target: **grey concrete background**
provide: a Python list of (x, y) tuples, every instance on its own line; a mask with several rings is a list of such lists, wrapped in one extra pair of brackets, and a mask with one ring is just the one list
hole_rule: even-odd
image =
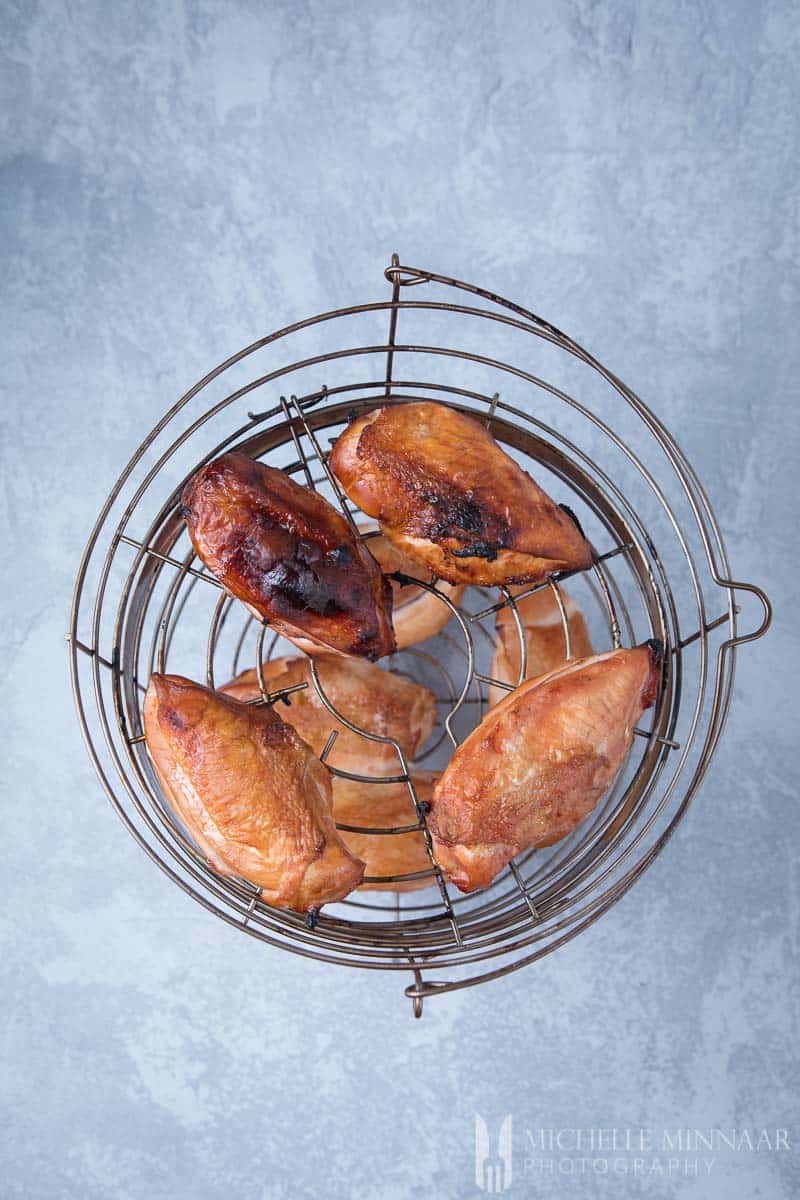
[[(710, 1176), (537, 1177), (518, 1169), (511, 1195), (784, 1198), (797, 1195), (797, 742), (793, 687), (797, 658), (796, 530), (798, 329), (798, 13), (793, 3), (763, 2), (359, 3), (29, 3), (10, 0), (1, 14), (3, 513), (6, 571), (2, 625), (4, 754), (3, 1050), (0, 1192), (5, 1198), (346, 1197), (473, 1196), (473, 1113), (492, 1123), (513, 1112), (520, 1157), (525, 1128), (788, 1127), (794, 1150), (720, 1156)], [(376, 294), (380, 271), (395, 247), (405, 259), (478, 281), (530, 304), (589, 345), (676, 427), (720, 512), (736, 574), (765, 583), (777, 604), (771, 636), (742, 653), (733, 718), (711, 776), (668, 851), (632, 892), (592, 930), (536, 967), (497, 984), (432, 1003), (422, 1022), (413, 1022), (395, 980), (324, 968), (266, 950), (206, 915), (155, 870), (114, 818), (86, 760), (73, 717), (63, 640), (74, 571), (95, 512), (128, 455), (159, 414), (209, 366), (280, 322)]]

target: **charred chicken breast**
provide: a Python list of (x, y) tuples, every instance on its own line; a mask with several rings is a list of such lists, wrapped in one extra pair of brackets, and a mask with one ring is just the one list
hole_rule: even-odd
[(452, 408), (428, 401), (381, 407), (354, 421), (337, 440), (329, 463), (348, 495), (365, 513), (377, 519), (389, 541), (445, 581), (456, 584), (492, 585), (541, 581), (556, 571), (587, 568), (592, 562), (591, 549), (574, 521), (502, 450), (482, 424)]
[(339, 653), (376, 659), (394, 651), (391, 617), (391, 590), (378, 565), (342, 515), (318, 494), (294, 482), (282, 471), (266, 466), (238, 452), (229, 452), (203, 467), (185, 486), (182, 501), (190, 539), (199, 557), (231, 594), (244, 602), (253, 613), (292, 640), (305, 639)]
[(260, 888), (265, 903), (304, 912), (344, 897), (361, 883), (365, 865), (353, 855), (338, 835), (332, 814), (331, 775), (295, 730), (268, 707), (248, 705), (179, 676), (153, 674), (144, 701), (144, 727), (148, 752), (165, 796), (201, 851), (220, 874), (242, 876)]
[(487, 885), (509, 861), (526, 849), (551, 844), (569, 834), (592, 810), (611, 785), (630, 750), (635, 722), (657, 696), (662, 654), (660, 643), (650, 642), (633, 649), (620, 649), (571, 662), (544, 676), (526, 681), (491, 711), (454, 754), (435, 789), (428, 825), (432, 835), (437, 862), (460, 890), (467, 892)]
[[(427, 688), (361, 660), (349, 660), (331, 654), (315, 656), (322, 690), (332, 703), (352, 724), (371, 733), (395, 739), (410, 759), (432, 732), (436, 717), (436, 699)], [(281, 714), (318, 755), (322, 752), (333, 729), (337, 730), (337, 738), (326, 761), (330, 766), (350, 772), (389, 776), (400, 773), (399, 758), (391, 745), (370, 741), (350, 730), (331, 715), (317, 692), (311, 676), (309, 659), (292, 656), (263, 663), (264, 681), (272, 692), (304, 682), (307, 687), (291, 695), (289, 707), (280, 706)], [(256, 669), (241, 674), (223, 688), (224, 692), (246, 702), (258, 698), (260, 691)]]
[[(515, 602), (521, 623), (526, 650), (526, 680), (554, 670), (566, 661), (566, 643), (561, 613), (553, 587), (546, 587)], [(496, 619), (496, 647), (490, 674), (493, 678), (515, 685), (519, 682), (520, 643), (517, 625), (510, 604), (498, 611)], [(569, 629), (571, 658), (583, 658), (592, 655), (592, 646), (585, 618), (576, 601), (561, 586), (560, 593)], [(499, 703), (509, 693), (504, 689), (491, 687), (489, 694), (490, 704)]]

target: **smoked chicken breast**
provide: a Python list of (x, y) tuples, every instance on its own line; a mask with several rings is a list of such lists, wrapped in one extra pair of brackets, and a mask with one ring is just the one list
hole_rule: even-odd
[[(527, 656), (525, 679), (529, 679), (553, 671), (566, 661), (566, 646), (560, 609), (552, 587), (546, 587), (520, 600), (516, 604), (523, 630)], [(520, 645), (517, 627), (511, 607), (507, 605), (498, 611), (496, 618), (496, 647), (490, 672), (491, 677), (516, 685), (519, 677), (520, 657)], [(575, 601), (561, 586), (559, 590), (569, 626), (571, 658), (583, 658), (592, 655), (591, 640), (584, 615)], [(505, 689), (489, 687), (489, 705), (497, 704), (509, 694)], [(512, 594), (523, 589), (511, 589)]]
[(168, 801), (202, 852), (220, 874), (241, 876), (262, 889), (262, 899), (268, 904), (304, 912), (343, 898), (361, 883), (365, 863), (355, 858), (337, 833), (332, 813), (331, 775), (299, 735), (268, 706), (250, 706), (179, 676), (152, 674), (143, 709), (146, 743), (154, 769)]
[[(370, 732), (397, 740), (408, 757), (412, 758), (431, 732), (436, 721), (436, 698), (427, 688), (361, 660), (349, 660), (331, 654), (315, 656), (322, 688), (335, 707), (353, 724)], [(263, 668), (265, 681), (272, 692), (304, 682), (308, 684), (306, 688), (291, 695), (289, 707), (280, 706), (281, 716), (292, 725), (318, 756), (322, 752), (332, 729), (336, 729), (338, 736), (326, 761), (330, 766), (355, 773), (390, 776), (402, 773), (399, 760), (393, 746), (370, 741), (349, 730), (332, 716), (319, 697), (311, 678), (309, 659), (291, 656), (265, 662)], [(256, 699), (260, 693), (256, 669), (252, 669), (239, 675), (221, 690), (244, 701)], [(376, 785), (375, 791), (388, 785)]]
[(592, 562), (592, 551), (575, 522), (503, 451), (480, 422), (449, 407), (431, 402), (383, 406), (354, 421), (336, 441), (329, 463), (348, 495), (366, 514), (377, 519), (385, 535), (397, 547), (445, 581), (456, 584), (493, 585), (542, 581), (556, 571), (587, 568)]
[(238, 452), (229, 452), (203, 467), (184, 488), (182, 502), (190, 538), (199, 557), (232, 595), (243, 601), (255, 615), (292, 640), (305, 639), (339, 653), (377, 659), (395, 650), (391, 619), (391, 589), (371, 555), (341, 514), (318, 494), (294, 482), (282, 471), (266, 466)]
[[(384, 784), (366, 784), (339, 778), (334, 782), (334, 815), (337, 822), (353, 826), (389, 828), (410, 826), (418, 822), (406, 783)], [(340, 836), (354, 855), (366, 863), (365, 877), (405, 875), (431, 871), (431, 863), (421, 831), (392, 835), (354, 833), (340, 829)], [(386, 883), (373, 883), (366, 881), (360, 885), (360, 890), (407, 892), (435, 885), (433, 875), (418, 879)], [(418, 770), (412, 774), (417, 797), (422, 802), (430, 801), (438, 773)]]
[[(393, 595), (392, 618), (398, 651), (435, 636), (447, 623), (451, 617), (450, 609), (442, 600), (422, 587), (390, 580)], [(405, 554), (384, 535), (380, 533), (369, 538), (366, 543), (369, 550), (385, 574), (399, 573), (418, 578), (427, 578), (431, 572), (421, 567), (419, 563)], [(457, 606), (463, 594), (464, 587), (439, 581), (437, 588)]]
[(454, 754), (435, 789), (428, 826), (433, 837), (436, 861), (460, 890), (467, 892), (487, 885), (509, 861), (526, 849), (552, 844), (570, 833), (592, 810), (611, 785), (630, 750), (634, 727), (641, 713), (654, 702), (659, 684), (662, 653), (661, 643), (650, 642), (633, 649), (620, 649), (571, 662), (544, 676), (525, 682), (492, 710)]

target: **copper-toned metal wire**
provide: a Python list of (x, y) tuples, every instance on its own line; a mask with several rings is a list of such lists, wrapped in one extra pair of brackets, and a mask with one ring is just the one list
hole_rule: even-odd
[[(68, 636), (76, 708), (89, 753), (117, 813), (151, 858), (191, 897), (230, 924), (273, 946), (327, 962), (413, 973), (407, 993), (418, 1016), (425, 998), (500, 977), (540, 958), (588, 926), (629, 888), (667, 842), (706, 772), (729, 711), (736, 649), (767, 631), (771, 605), (760, 587), (733, 580), (719, 528), (702, 485), (670, 433), (634, 393), (566, 334), (523, 307), (470, 284), (401, 263), (395, 254), (386, 272), (392, 298), (323, 313), (263, 337), (210, 372), (163, 416), (130, 460), (97, 518), (78, 571)], [(571, 508), (592, 524), (596, 558), (588, 574), (571, 572), (522, 591), (469, 589), (458, 606), (428, 579), (403, 577), (449, 608), (449, 623), (435, 641), (383, 664), (405, 675), (435, 677), (439, 728), (418, 763), (457, 743), (487, 710), (489, 686), (510, 688), (483, 666), (493, 647), (495, 612), (509, 606), (520, 649), (519, 683), (527, 670), (525, 636), (516, 604), (543, 587), (552, 587), (563, 629), (566, 658), (573, 654), (562, 584), (571, 577), (586, 592), (601, 625), (599, 650), (656, 636), (665, 644), (667, 661), (659, 697), (619, 779), (591, 817), (560, 844), (521, 856), (486, 890), (467, 896), (455, 894), (438, 868), (411, 764), (399, 743), (354, 726), (327, 696), (312, 661), (312, 685), (331, 715), (332, 729), (322, 759), (333, 750), (337, 722), (366, 741), (392, 745), (398, 770), (379, 779), (331, 768), (334, 774), (374, 788), (404, 782), (409, 796), (408, 824), (389, 827), (341, 825), (341, 830), (382, 836), (418, 833), (425, 839), (431, 869), (407, 876), (370, 877), (370, 883), (430, 882), (430, 890), (406, 895), (361, 891), (313, 919), (266, 906), (254, 884), (217, 875), (186, 834), (159, 789), (144, 743), (141, 706), (147, 679), (192, 649), (192, 673), (212, 686), (240, 672), (243, 659), (256, 668), (262, 703), (288, 702), (302, 684), (270, 693), (262, 666), (279, 648), (279, 638), (224, 592), (193, 554), (180, 510), (180, 491), (193, 472), (232, 446), (281, 468), (338, 505), (358, 533), (358, 519), (328, 467), (328, 447), (352, 417), (383, 403), (399, 404), (422, 399), (445, 403), (483, 419), (496, 439), (536, 474), (546, 471)], [(536, 343), (555, 349), (599, 380), (640, 435), (637, 442), (615, 430), (600, 412), (522, 366)], [(454, 346), (398, 341), (399, 327), (412, 318), (447, 317), (454, 332), (474, 320), (530, 347), (513, 362)], [(327, 351), (289, 358), (206, 405), (203, 395), (261, 351), (273, 357), (308, 331), (334, 339)], [(383, 314), (388, 318), (387, 341), (360, 345), (339, 341), (339, 326)], [(736, 620), (742, 593), (761, 604), (762, 618), (753, 630), (740, 634)], [(464, 368), (491, 374), (497, 385), (487, 392), (464, 386)], [(240, 403), (258, 390), (275, 403), (244, 418)], [(537, 415), (537, 395), (570, 417), (550, 424)], [(403, 378), (399, 364), (411, 360), (431, 366), (429, 378)], [(354, 367), (378, 359), (383, 365), (373, 377), (355, 379)], [(511, 386), (528, 397), (524, 410), (507, 399)], [(404, 298), (411, 287), (423, 287), (426, 299)], [(310, 371), (318, 376), (313, 390), (301, 395)], [(447, 368), (458, 369), (458, 379), (441, 380)], [(481, 304), (453, 301), (466, 292)]]

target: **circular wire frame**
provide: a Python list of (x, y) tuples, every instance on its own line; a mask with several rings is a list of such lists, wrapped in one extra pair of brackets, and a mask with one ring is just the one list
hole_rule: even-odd
[[(500, 977), (547, 954), (591, 924), (627, 890), (665, 845), (700, 784), (719, 740), (730, 707), (736, 648), (766, 633), (772, 612), (761, 588), (732, 580), (722, 537), (704, 489), (673, 437), (635, 394), (568, 336), (521, 306), (469, 284), (399, 263), (396, 254), (386, 272), (392, 298), (320, 314), (264, 337), (215, 368), (168, 411), (132, 456), (97, 518), (78, 571), (69, 630), (73, 691), (86, 746), (111, 802), (131, 833), (166, 874), (208, 911), (270, 945), (330, 963), (412, 973), (406, 993), (419, 1017), (424, 998)], [(293, 689), (270, 694), (262, 668), (279, 643), (265, 624), (261, 626), (209, 576), (189, 545), (179, 501), (183, 483), (198, 468), (232, 446), (276, 466), (337, 504), (357, 528), (357, 518), (326, 464), (330, 444), (353, 417), (379, 405), (435, 399), (483, 420), (501, 445), (536, 476), (544, 472), (593, 532), (594, 562), (584, 583), (601, 617), (598, 650), (658, 637), (666, 647), (664, 676), (654, 708), (614, 786), (588, 819), (556, 846), (522, 855), (487, 888), (464, 897), (452, 890), (436, 864), (411, 765), (399, 743), (392, 743), (398, 770), (370, 787), (405, 782), (409, 799), (407, 825), (365, 829), (377, 838), (400, 832), (424, 837), (431, 867), (409, 876), (372, 878), (372, 883), (429, 883), (431, 890), (402, 893), (362, 891), (310, 918), (265, 905), (250, 882), (217, 874), (185, 833), (158, 786), (144, 744), (140, 706), (150, 672), (168, 670), (178, 642), (198, 640), (192, 675), (212, 687), (249, 665), (257, 668), (262, 703), (280, 703)], [(510, 606), (519, 645), (519, 680), (525, 677), (525, 640), (515, 598), (506, 590), (469, 589), (458, 606), (428, 578), (404, 578), (449, 607), (449, 622), (435, 640), (384, 664), (414, 678), (423, 668), (437, 678), (438, 731), (417, 762), (455, 745), (485, 715), (492, 678), (480, 664), (493, 652), (495, 612)], [(461, 347), (398, 342), (399, 320), (416, 318), (485, 322), (555, 348), (597, 374), (645, 434), (649, 459), (594, 409), (518, 364)], [(209, 404), (203, 393), (260, 350), (274, 355), (301, 333), (330, 331), (335, 345), (326, 351), (283, 362)], [(397, 364), (406, 360), (492, 373), (498, 384), (492, 394), (440, 378), (403, 378)], [(551, 424), (501, 397), (509, 381), (567, 407), (571, 420)], [(384, 314), (389, 336), (376, 344), (344, 346), (337, 339), (338, 324)], [(390, 740), (353, 726), (327, 696), (312, 661), (311, 682), (333, 718), (324, 760), (335, 742), (335, 721), (375, 743)], [(751, 593), (763, 608), (761, 623), (750, 633), (737, 631), (738, 593)], [(566, 574), (526, 591), (552, 587), (562, 624), (566, 657), (571, 657), (570, 631), (560, 589)], [(242, 403), (259, 390), (281, 393), (271, 408), (242, 415)], [(634, 484), (623, 488), (599, 460), (598, 441)], [(285, 393), (311, 370), (321, 375), (315, 390), (287, 399)], [(402, 290), (419, 285), (444, 291), (446, 299), (401, 299)], [(577, 443), (575, 421), (594, 438), (589, 451)], [(364, 361), (380, 368), (363, 380), (351, 377)], [(480, 306), (452, 301), (454, 291), (478, 297)]]

